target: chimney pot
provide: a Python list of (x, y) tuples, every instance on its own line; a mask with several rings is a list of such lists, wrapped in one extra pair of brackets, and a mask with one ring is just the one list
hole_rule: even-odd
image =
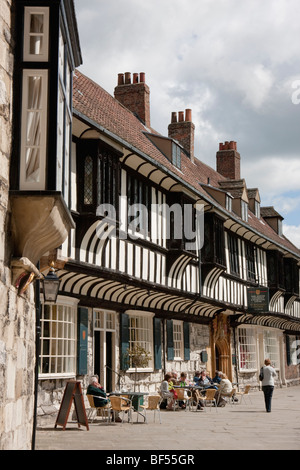
[(177, 112), (172, 112), (171, 117), (171, 123), (176, 123), (177, 121)]
[(139, 81), (139, 77), (138, 79), (139, 75), (138, 73), (133, 73), (133, 83), (138, 83)]
[(183, 111), (179, 111), (179, 120), (178, 118), (179, 122), (183, 122), (184, 120), (184, 112)]
[(119, 73), (118, 76), (118, 85), (123, 85), (124, 83), (124, 75), (123, 73)]
[(190, 109), (186, 109), (185, 114), (185, 121), (192, 121), (192, 110)]
[(126, 72), (125, 75), (125, 84), (131, 84), (131, 74), (130, 72)]
[(146, 73), (142, 72), (140, 74), (140, 83), (145, 83), (145, 74)]

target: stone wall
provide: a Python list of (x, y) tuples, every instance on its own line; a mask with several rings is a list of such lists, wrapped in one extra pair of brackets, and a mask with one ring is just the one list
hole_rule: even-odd
[(11, 14), (12, 0), (1, 0), (0, 9), (0, 148), (0, 450), (26, 450), (31, 448), (33, 419), (34, 395), (35, 334), (35, 318), (34, 293), (32, 285), (23, 296), (19, 296), (16, 289), (11, 285), (11, 274), (10, 264), (11, 254), (9, 220), (9, 171), (12, 136), (12, 93), (13, 71), (13, 42), (11, 34)]

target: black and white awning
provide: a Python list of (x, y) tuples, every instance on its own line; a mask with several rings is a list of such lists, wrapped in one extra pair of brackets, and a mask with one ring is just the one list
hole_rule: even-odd
[(138, 309), (152, 311), (159, 313), (183, 315), (192, 315), (194, 319), (207, 318), (205, 319), (213, 318), (215, 314), (222, 310), (221, 305), (213, 305), (201, 300), (194, 295), (185, 296), (178, 290), (165, 288), (154, 286), (144, 286), (138, 282), (127, 282), (108, 275), (100, 276), (82, 272), (77, 272), (73, 270), (60, 270), (56, 272), (61, 281), (60, 286), (60, 294), (79, 298), (88, 305), (113, 307), (124, 308)]

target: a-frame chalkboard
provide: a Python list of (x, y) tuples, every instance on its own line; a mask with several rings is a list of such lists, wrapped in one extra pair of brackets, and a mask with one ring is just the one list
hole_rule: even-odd
[(79, 381), (71, 380), (67, 382), (65, 389), (63, 397), (55, 425), (55, 429), (58, 425), (63, 426), (63, 430), (65, 430), (72, 403), (74, 403), (76, 418), (77, 418), (78, 426), (83, 425), (89, 430), (88, 422), (82, 393), (81, 385)]

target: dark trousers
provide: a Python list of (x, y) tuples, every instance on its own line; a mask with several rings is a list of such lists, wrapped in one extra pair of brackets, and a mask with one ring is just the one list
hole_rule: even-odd
[(271, 411), (271, 404), (274, 387), (275, 386), (262, 386), (262, 390), (264, 394), (265, 404), (266, 411), (269, 412)]

